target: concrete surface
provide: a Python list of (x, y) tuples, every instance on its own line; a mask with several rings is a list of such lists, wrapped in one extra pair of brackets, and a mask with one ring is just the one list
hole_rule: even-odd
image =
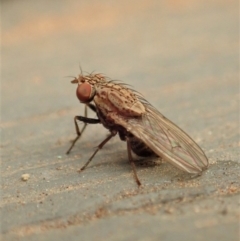
[[(1, 42), (2, 46), (1, 83), (1, 179), (2, 183), (1, 200), (1, 220), (2, 240), (197, 240), (239, 240), (239, 121), (239, 28), (238, 17), (239, 5), (237, 0), (169, 1), (112, 1), (108, 0), (102, 1), (36, 1), (25, 0), (21, 1), (1, 1)], [(195, 139), (205, 151), (210, 161), (209, 169), (198, 178), (194, 178), (157, 159), (147, 159), (137, 163), (137, 173), (143, 184), (142, 188), (138, 189), (133, 177), (127, 157), (126, 144), (115, 138), (101, 150), (86, 170), (80, 175), (77, 171), (90, 156), (95, 146), (103, 140), (107, 132), (101, 125), (89, 126), (83, 136), (68, 157), (65, 153), (75, 135), (73, 116), (83, 114), (83, 106), (79, 104), (75, 96), (75, 86), (70, 83), (71, 78), (65, 76), (76, 76), (79, 72), (79, 63), (85, 71), (102, 72), (114, 79), (119, 79), (131, 85), (140, 92), (165, 115), (181, 127)], [(22, 180), (22, 174), (29, 174), (26, 181)]]

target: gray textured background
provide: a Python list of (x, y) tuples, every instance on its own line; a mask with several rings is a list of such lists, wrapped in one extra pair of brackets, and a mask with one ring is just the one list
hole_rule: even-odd
[[(1, 69), (1, 170), (2, 191), (1, 206), (2, 240), (173, 240), (238, 240), (239, 236), (239, 122), (239, 30), (238, 15), (239, 8), (237, 0), (169, 1), (109, 1), (43, 1), (1, 1), (2, 60)], [(97, 144), (101, 142), (108, 132), (101, 125), (89, 126), (69, 157), (65, 153), (75, 135), (73, 116), (83, 114), (83, 107), (75, 97), (75, 86), (70, 84), (71, 78), (64, 78), (69, 75), (76, 76), (79, 72), (79, 64), (88, 72), (94, 71), (103, 73), (114, 79), (119, 79), (131, 85), (140, 92), (165, 115), (192, 136), (206, 152), (210, 162), (209, 169), (200, 177), (193, 179), (188, 175), (163, 162), (147, 159), (142, 163), (137, 163), (137, 173), (144, 186), (138, 190), (127, 159), (126, 144), (116, 137), (101, 150), (86, 170), (80, 174), (76, 172), (89, 157)], [(26, 173), (30, 175), (29, 181), (23, 182), (20, 177)]]

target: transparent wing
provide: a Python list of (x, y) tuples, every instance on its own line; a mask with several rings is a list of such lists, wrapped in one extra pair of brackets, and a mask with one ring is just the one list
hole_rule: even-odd
[(206, 169), (208, 165), (208, 160), (202, 149), (182, 130), (159, 112), (152, 106), (146, 101), (140, 97), (140, 100), (146, 109), (146, 113), (140, 118), (128, 118), (118, 115), (114, 117), (114, 121), (118, 124), (123, 126), (130, 132), (135, 136), (141, 140), (151, 149), (158, 155), (178, 168), (187, 172), (192, 173), (199, 173)]

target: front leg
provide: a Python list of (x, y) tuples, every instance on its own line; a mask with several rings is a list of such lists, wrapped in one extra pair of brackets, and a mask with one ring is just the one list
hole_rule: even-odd
[(91, 103), (87, 103), (86, 105), (85, 103), (85, 117), (87, 117), (86, 112), (88, 106), (92, 111), (97, 112), (96, 110), (96, 106), (95, 105)]
[[(96, 112), (96, 107), (92, 104), (87, 104), (89, 105), (85, 105), (85, 116), (75, 116), (74, 118), (74, 122), (77, 136), (76, 137), (72, 142), (72, 144), (66, 153), (67, 154), (69, 154), (72, 149), (73, 148), (75, 144), (81, 136), (87, 125), (88, 124), (96, 124), (100, 123), (100, 120), (98, 119), (88, 118), (87, 115), (87, 107), (91, 108), (92, 110)], [(77, 120), (84, 122), (84, 125), (81, 131), (80, 132), (79, 127), (77, 123)]]

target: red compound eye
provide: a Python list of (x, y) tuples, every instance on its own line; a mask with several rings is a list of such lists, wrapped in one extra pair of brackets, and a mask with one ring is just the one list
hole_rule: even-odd
[(81, 102), (86, 102), (90, 101), (93, 95), (92, 87), (89, 83), (85, 82), (79, 85), (78, 86), (77, 91), (76, 89), (76, 94), (78, 98)]

